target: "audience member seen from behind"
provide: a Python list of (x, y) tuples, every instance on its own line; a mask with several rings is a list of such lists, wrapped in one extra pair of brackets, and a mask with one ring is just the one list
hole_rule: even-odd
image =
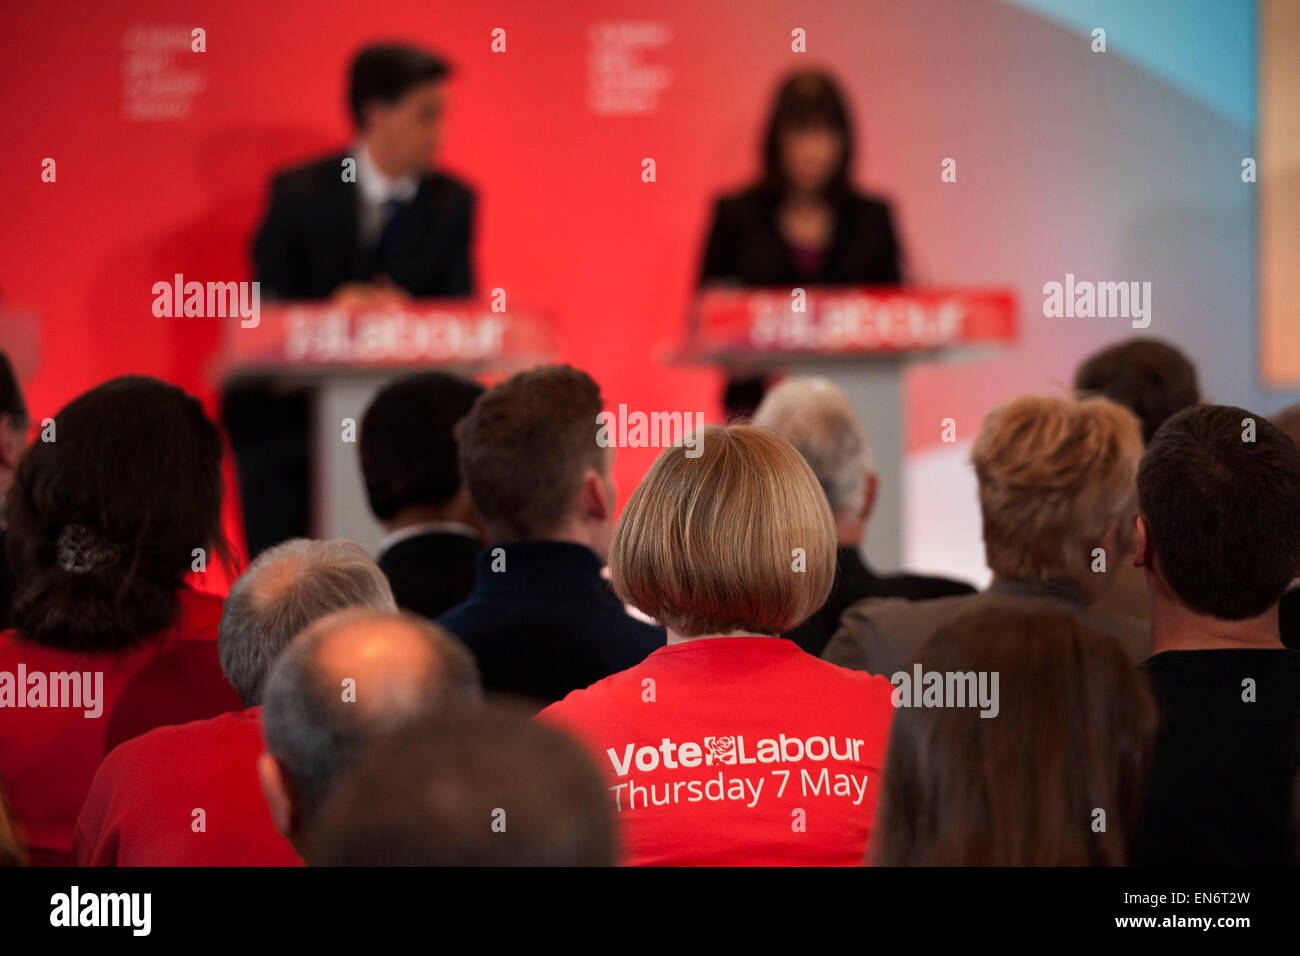
[[(1070, 866), (1123, 865), (1138, 816), (1142, 783), (1156, 726), (1155, 708), (1137, 670), (1114, 639), (1087, 626), (1079, 615), (1024, 607), (983, 607), (962, 613), (937, 629), (924, 648), (925, 669), (944, 676), (944, 706), (919, 706), (900, 680), (895, 699), (900, 701), (891, 732), (875, 840), (869, 862), (887, 866)], [(990, 717), (975, 703), (976, 681), (992, 689), (996, 716)]]
[[(566, 697), (539, 714), (583, 739), (606, 775), (630, 864), (775, 865), (854, 865), (860, 863), (870, 834), (892, 707), (888, 680), (828, 665), (783, 637), (825, 602), (835, 571), (835, 527), (825, 495), (808, 464), (790, 444), (769, 430), (749, 426), (709, 427), (695, 435), (703, 454), (690, 458), (682, 445), (663, 451), (633, 495), (616, 529), (610, 563), (614, 588), (625, 601), (666, 624), (669, 643), (635, 666)], [(805, 776), (818, 784), (802, 790)]]
[(7, 539), (2, 508), (4, 499), (11, 487), (18, 462), (27, 444), (29, 421), (27, 409), (18, 381), (7, 355), (0, 350), (0, 629), (11, 627), (12, 603), (15, 583), (7, 555)]
[(12, 814), (5, 799), (2, 781), (0, 781), (0, 867), (19, 866), (27, 865), (27, 854), (13, 823)]
[(826, 378), (798, 377), (784, 380), (766, 395), (756, 413), (752, 424), (771, 429), (789, 440), (811, 466), (828, 498), (835, 522), (838, 548), (835, 583), (825, 604), (801, 625), (786, 635), (807, 652), (820, 656), (838, 626), (841, 614), (851, 603), (870, 597), (897, 597), (915, 600), (974, 593), (972, 586), (945, 578), (908, 574), (879, 575), (865, 564), (860, 551), (876, 501), (879, 478), (872, 470), (869, 438), (841, 388)]
[(1140, 509), (1137, 552), (1151, 598), (1152, 655), (1143, 665), (1162, 715), (1142, 825), (1137, 834), (1135, 861), (1145, 865), (1296, 865), (1298, 858), (1293, 793), (1297, 772), (1297, 725), (1300, 718), (1300, 651), (1284, 648), (1279, 636), (1278, 603), (1300, 564), (1300, 452), (1286, 434), (1265, 419), (1238, 407), (1201, 405), (1183, 411), (1163, 424), (1145, 452), (1138, 479)]
[(75, 821), (97, 766), (115, 744), (157, 726), (204, 718), (241, 707), (239, 698), (222, 677), (216, 644), (222, 599), (192, 590), (183, 583), (200, 549), (212, 560), (229, 553), (221, 531), (221, 440), (198, 401), (171, 385), (139, 376), (110, 380), (75, 399), (56, 414), (51, 430), (54, 440), (34, 443), (21, 461), (6, 503), (10, 551), (19, 584), (14, 598), (14, 628), (0, 635), (0, 671), (28, 673), (27, 707), (7, 710), (0, 727), (0, 773), (36, 864), (67, 863)]
[(479, 554), (476, 583), (468, 598), (437, 620), (464, 641), (476, 657), (486, 691), (516, 695), (542, 706), (637, 663), (664, 643), (664, 630), (630, 617), (600, 576), (612, 538), (616, 491), (612, 474), (614, 449), (597, 443), (598, 417), (604, 407), (598, 385), (585, 373), (567, 366), (548, 366), (520, 373), (483, 394), (462, 424), (459, 437), (461, 472), (489, 536), (489, 547)]
[(371, 511), (387, 532), (378, 549), (377, 561), (390, 580), (399, 607), (432, 619), (463, 600), (473, 587), (477, 554), (482, 545), (478, 516), (460, 474), (455, 429), (484, 390), (478, 383), (441, 372), (422, 372), (400, 378), (381, 389), (368, 406), (361, 423), (360, 461)]
[[(1141, 423), (1144, 443), (1149, 442), (1160, 425), (1172, 415), (1200, 401), (1201, 395), (1195, 367), (1181, 350), (1158, 339), (1135, 337), (1107, 347), (1091, 355), (1081, 363), (1075, 374), (1074, 387), (1081, 395), (1100, 395), (1126, 407), (1136, 415)], [(1093, 603), (1093, 609), (1104, 614), (1132, 616), (1145, 621), (1150, 615), (1144, 576), (1134, 565), (1129, 554), (1111, 573), (1115, 583)]]
[(258, 783), (257, 762), (263, 750), (262, 700), (267, 674), (280, 653), (301, 630), (328, 613), (354, 606), (392, 613), (397, 610), (387, 578), (361, 547), (348, 540), (318, 541), (295, 539), (263, 552), (234, 584), (223, 606), (218, 645), (224, 675), (247, 707), (205, 720), (152, 730), (116, 747), (98, 768), (77, 824), (72, 850), (73, 864), (107, 866), (290, 866), (301, 863), (295, 850), (275, 828)]
[(311, 829), (305, 851), (309, 864), (329, 866), (612, 866), (616, 861), (613, 814), (603, 780), (580, 745), (561, 732), (518, 715), (494, 712), (471, 720), (418, 722), (377, 743), (340, 782)]
[[(1297, 569), (1297, 577), (1293, 578), (1279, 604), (1279, 629), (1282, 642), (1288, 648), (1300, 650), (1300, 569)], [(1273, 416), (1271, 421), (1287, 435), (1300, 448), (1300, 403), (1287, 406)]]
[(417, 616), (355, 609), (335, 612), (314, 622), (291, 643), (274, 663), (265, 688), (262, 718), (266, 750), (258, 759), (259, 779), (276, 828), (303, 854), (306, 831), (335, 783), (376, 740), (407, 722), (423, 718), (455, 717), (478, 709), (482, 692), (473, 660), (461, 644), (440, 628)]
[(1086, 624), (1118, 638), (1135, 664), (1150, 652), (1146, 622), (1098, 614), (1088, 606), (1111, 586), (1118, 560), (1132, 553), (1132, 532), (1136, 506), (1135, 476), (1142, 449), (1138, 422), (1128, 410), (1103, 398), (1020, 397), (994, 409), (986, 418), (971, 455), (978, 482), (986, 560), (995, 577), (988, 589), (978, 594), (917, 602), (873, 598), (849, 606), (824, 655), (828, 661), (872, 673), (891, 674), (906, 666), (934, 630), (970, 608), (989, 606), (1057, 609), (1080, 615)]

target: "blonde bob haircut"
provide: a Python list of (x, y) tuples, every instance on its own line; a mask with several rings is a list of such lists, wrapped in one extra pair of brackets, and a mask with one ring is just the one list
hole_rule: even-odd
[(1117, 526), (1115, 545), (1122, 553), (1106, 555), (1114, 567), (1132, 545), (1132, 519), (1136, 514), (1136, 474), (1143, 451), (1141, 425), (1129, 410), (1105, 398), (1077, 399), (1052, 396), (1026, 396), (1009, 401), (988, 413), (973, 449), (972, 460), (977, 476), (987, 565), (996, 575), (1021, 580), (1086, 582), (1092, 571), (1093, 553), (1112, 524)]
[(680, 444), (661, 453), (632, 495), (615, 529), (609, 563), (613, 587), (620, 597), (683, 637), (738, 632), (775, 636), (799, 625), (823, 604), (831, 590), (836, 566), (836, 535), (832, 515), (822, 487), (806, 461), (790, 443), (770, 430), (748, 425), (705, 426), (697, 436), (703, 454), (688, 458)]

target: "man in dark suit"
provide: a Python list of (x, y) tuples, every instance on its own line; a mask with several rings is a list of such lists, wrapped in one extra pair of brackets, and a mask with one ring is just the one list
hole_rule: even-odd
[(482, 545), (479, 519), (460, 474), (455, 429), (484, 390), (478, 383), (441, 372), (422, 372), (400, 378), (384, 387), (373, 399), (362, 420), (359, 446), (362, 471), (371, 510), (387, 531), (376, 560), (390, 582), (399, 607), (433, 618), (465, 599), (474, 583), (476, 557)]
[(612, 477), (613, 448), (597, 444), (597, 423), (603, 404), (598, 385), (585, 373), (568, 366), (548, 366), (520, 373), (483, 394), (459, 428), (461, 471), (488, 534), (489, 546), (479, 556), (476, 583), (468, 598), (436, 621), (464, 641), (476, 657), (486, 691), (518, 695), (542, 706), (636, 664), (665, 643), (665, 630), (632, 618), (606, 585), (601, 573), (611, 545), (616, 492)]
[(786, 438), (804, 457), (826, 492), (836, 524), (838, 545), (836, 581), (824, 605), (801, 625), (784, 635), (812, 655), (821, 655), (838, 626), (841, 614), (851, 603), (871, 597), (894, 597), (916, 600), (975, 593), (969, 584), (945, 578), (912, 574), (878, 575), (862, 560), (860, 549), (877, 498), (878, 476), (871, 469), (869, 438), (843, 392), (829, 379), (809, 377), (788, 378), (767, 394), (754, 415), (753, 424), (771, 429)]
[[(18, 462), (26, 445), (29, 422), (27, 408), (16, 376), (7, 355), (0, 351), (0, 506), (11, 487)], [(2, 511), (0, 511), (0, 630), (9, 627), (15, 586), (14, 574), (6, 552), (7, 542)]]
[(1078, 400), (1052, 396), (1026, 396), (996, 407), (986, 418), (971, 455), (978, 481), (986, 557), (995, 579), (986, 592), (921, 602), (869, 598), (847, 608), (823, 655), (826, 661), (888, 677), (905, 668), (933, 633), (966, 610), (983, 607), (1016, 606), (1031, 612), (1063, 612), (1078, 616), (1086, 625), (1115, 637), (1136, 665), (1150, 653), (1150, 633), (1145, 621), (1097, 613), (1088, 606), (1113, 585), (1116, 564), (1132, 553), (1131, 532), (1135, 500), (1134, 476), (1143, 450), (1139, 421), (1127, 409), (1100, 397)]
[(474, 207), (474, 193), (457, 179), (431, 168), (431, 158), (438, 139), (448, 65), (433, 55), (405, 46), (373, 46), (360, 51), (351, 68), (350, 106), (358, 137), (351, 149), (277, 174), (272, 184), (268, 210), (252, 249), (257, 275), (266, 298), (321, 299), (360, 302), (405, 295), (418, 297), (471, 295), (474, 283), (469, 253)]
[[(358, 138), (349, 149), (279, 173), (272, 182), (266, 215), (253, 243), (254, 270), (266, 299), (330, 300), (344, 307), (382, 306), (415, 297), (465, 297), (475, 292), (470, 254), (475, 196), (464, 183), (431, 167), (444, 105), (444, 81), (451, 71), (446, 61), (408, 46), (380, 45), (362, 49), (351, 66), (350, 107)], [(312, 510), (308, 440), (312, 401), (308, 390), (259, 377), (228, 383), (222, 402), (222, 417), (237, 461), (250, 557), (288, 538), (309, 536)]]

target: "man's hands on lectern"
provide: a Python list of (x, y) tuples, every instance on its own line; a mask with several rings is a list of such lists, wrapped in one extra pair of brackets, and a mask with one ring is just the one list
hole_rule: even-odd
[(331, 297), (331, 301), (334, 305), (348, 309), (379, 308), (388, 306), (409, 304), (411, 296), (403, 289), (395, 284), (386, 276), (380, 275), (371, 282), (351, 282), (345, 283), (336, 288)]

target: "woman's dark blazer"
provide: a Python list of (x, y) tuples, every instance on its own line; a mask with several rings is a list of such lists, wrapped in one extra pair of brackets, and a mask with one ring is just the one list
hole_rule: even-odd
[(778, 197), (762, 188), (752, 187), (736, 194), (723, 197), (717, 201), (700, 277), (700, 285), (717, 282), (745, 286), (769, 286), (898, 284), (901, 280), (901, 251), (893, 226), (890, 205), (880, 199), (852, 192), (835, 201), (835, 228), (818, 274), (811, 276), (800, 273), (777, 225)]

